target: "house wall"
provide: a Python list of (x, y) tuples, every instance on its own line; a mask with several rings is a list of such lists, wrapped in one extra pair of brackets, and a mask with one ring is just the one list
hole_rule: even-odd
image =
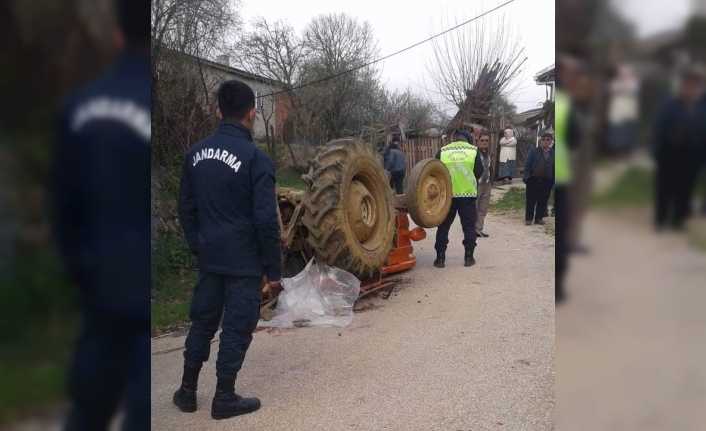
[(278, 140), (281, 136), (284, 140), (289, 141), (293, 138), (293, 122), (290, 115), (291, 109), (291, 102), (289, 97), (286, 93), (282, 93), (275, 96), (275, 116), (277, 121), (275, 123), (275, 135)]
[[(204, 65), (204, 80), (206, 81), (212, 100), (210, 104), (213, 110), (216, 106), (216, 96), (218, 89), (223, 82), (234, 79), (240, 80), (248, 85), (255, 93), (260, 95), (272, 93), (278, 90), (273, 85), (266, 83), (257, 81), (254, 79), (221, 69), (212, 67), (208, 65)], [(260, 108), (256, 116), (253, 133), (254, 137), (259, 139), (265, 137), (265, 119), (269, 118), (269, 124), (276, 124), (276, 108), (277, 102), (273, 103), (272, 97), (258, 99), (256, 102)]]

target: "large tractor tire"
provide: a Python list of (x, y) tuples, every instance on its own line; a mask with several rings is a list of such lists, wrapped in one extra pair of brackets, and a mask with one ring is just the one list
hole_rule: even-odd
[(314, 250), (317, 261), (346, 270), (361, 279), (369, 278), (384, 264), (392, 247), (395, 233), (395, 213), (392, 194), (389, 184), (389, 175), (383, 168), (381, 159), (364, 141), (352, 139), (338, 139), (321, 148), (315, 159), (309, 160), (310, 170), (301, 177), (310, 188), (302, 199), (305, 209), (302, 221), (309, 231), (308, 242)]
[(439, 226), (446, 218), (450, 209), (452, 201), (452, 186), (450, 174), (445, 165), (439, 160), (430, 158), (422, 160), (414, 166), (408, 180), (405, 196), (409, 215), (417, 226), (424, 228), (433, 228)]

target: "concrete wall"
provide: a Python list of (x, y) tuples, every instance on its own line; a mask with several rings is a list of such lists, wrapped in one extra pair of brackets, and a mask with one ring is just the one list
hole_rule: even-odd
[[(276, 87), (266, 82), (259, 81), (253, 78), (220, 67), (204, 64), (203, 68), (204, 72), (204, 79), (211, 95), (213, 109), (216, 105), (216, 94), (219, 87), (222, 83), (228, 80), (236, 79), (246, 83), (257, 94), (261, 95), (273, 93), (278, 90)], [(255, 138), (265, 138), (265, 118), (269, 117), (269, 123), (275, 128), (277, 123), (276, 118), (277, 104), (274, 100), (274, 97), (267, 97), (257, 100), (256, 102), (260, 108), (257, 114), (253, 134)]]

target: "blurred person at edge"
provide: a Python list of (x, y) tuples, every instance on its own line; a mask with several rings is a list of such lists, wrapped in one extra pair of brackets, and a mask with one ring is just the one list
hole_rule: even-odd
[(569, 161), (572, 173), (567, 194), (568, 228), (568, 251), (575, 254), (586, 254), (589, 250), (582, 243), (582, 226), (584, 217), (587, 211), (593, 180), (593, 161), (595, 141), (592, 133), (597, 119), (592, 106), (593, 98), (595, 93), (593, 73), (586, 62), (578, 57), (565, 55), (560, 58), (557, 70), (557, 75), (562, 74), (564, 94), (570, 97), (571, 102), (568, 108), (565, 140), (568, 147)]
[(570, 215), (568, 210), (569, 204), (567, 195), (572, 177), (572, 170), (570, 153), (577, 145), (577, 125), (571, 120), (572, 100), (565, 90), (564, 80), (572, 71), (572, 65), (559, 59), (556, 72), (555, 115), (555, 136), (553, 149), (555, 154), (555, 183), (554, 192), (556, 213), (555, 236), (556, 249), (555, 262), (556, 273), (555, 286), (555, 300), (557, 304), (561, 303), (566, 299), (564, 282), (568, 264), (569, 253)]
[(657, 165), (655, 183), (656, 190), (655, 225), (658, 231), (668, 227), (678, 230), (682, 229), (687, 218), (691, 215), (694, 188), (700, 170), (706, 159), (706, 98), (704, 94), (702, 70), (692, 67), (682, 76), (677, 94), (664, 101), (658, 111), (653, 135), (652, 154)]
[(51, 199), (52, 227), (62, 259), (79, 289), (84, 320), (83, 327), (76, 344), (68, 379), (69, 396), (72, 403), (65, 426), (65, 430), (106, 430), (121, 403), (125, 407), (124, 430), (147, 430), (150, 426), (150, 198), (151, 81), (149, 2), (134, 0), (120, 0), (115, 5), (119, 23), (113, 38), (122, 51), (112, 69), (68, 98), (60, 112), (58, 138), (52, 169)]
[(701, 172), (700, 182), (701, 196), (701, 206), (700, 213), (702, 216), (706, 216), (706, 161), (704, 161), (702, 165)]
[(615, 78), (610, 84), (609, 123), (607, 146), (610, 153), (617, 156), (624, 156), (629, 154), (636, 142), (637, 128), (637, 122), (639, 113), (638, 102), (639, 83), (630, 65), (621, 65), (617, 70)]

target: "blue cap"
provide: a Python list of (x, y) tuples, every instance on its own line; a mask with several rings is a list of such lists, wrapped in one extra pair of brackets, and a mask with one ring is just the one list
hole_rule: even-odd
[(473, 143), (472, 135), (468, 132), (469, 131), (459, 129), (459, 130), (456, 131), (454, 135), (459, 135), (464, 136), (467, 140), (468, 143)]

